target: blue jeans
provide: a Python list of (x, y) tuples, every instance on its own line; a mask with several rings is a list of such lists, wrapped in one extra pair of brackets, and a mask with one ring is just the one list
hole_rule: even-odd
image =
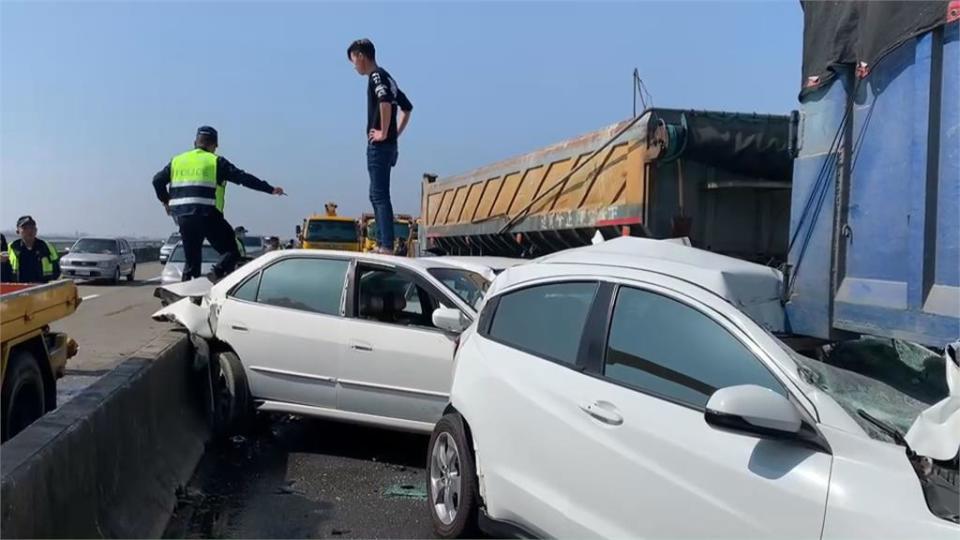
[(390, 196), (390, 178), (391, 168), (396, 165), (398, 157), (398, 148), (396, 143), (382, 143), (378, 144), (367, 144), (367, 165), (370, 178), (369, 198), (372, 204), (377, 225), (377, 242), (380, 248), (393, 250), (394, 238), (393, 224), (394, 216)]

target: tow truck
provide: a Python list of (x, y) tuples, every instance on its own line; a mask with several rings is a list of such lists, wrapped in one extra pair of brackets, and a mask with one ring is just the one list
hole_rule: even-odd
[(67, 360), (76, 355), (78, 348), (76, 342), (63, 333), (50, 331), (50, 324), (74, 313), (81, 301), (76, 285), (67, 279), (44, 284), (0, 283), (0, 347), (2, 351), (2, 363), (0, 369), (2, 412), (0, 427), (3, 443), (57, 406), (56, 380), (64, 376)]
[[(395, 214), (393, 223), (395, 240), (394, 250), (397, 255), (409, 255), (414, 253), (411, 243), (416, 235), (411, 233), (415, 228), (415, 221), (412, 215), (406, 214)], [(360, 218), (361, 252), (370, 252), (376, 250), (377, 225), (374, 214), (370, 213), (363, 213)]]
[(347, 251), (360, 251), (361, 246), (360, 241), (359, 223), (356, 219), (337, 215), (337, 203), (329, 202), (325, 204), (325, 214), (314, 214), (304, 219), (303, 224), (296, 227), (296, 236), (301, 247), (305, 249), (327, 249)]

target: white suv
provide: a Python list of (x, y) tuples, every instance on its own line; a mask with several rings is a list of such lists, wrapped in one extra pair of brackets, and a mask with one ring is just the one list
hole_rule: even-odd
[[(882, 383), (796, 355), (767, 330), (784, 330), (775, 310), (779, 272), (676, 244), (627, 238), (560, 253), (506, 271), (492, 284), (476, 323), (460, 336), (449, 408), (433, 432), (428, 453), (428, 493), (435, 532), (443, 538), (472, 534), (475, 525), (495, 534), (577, 538), (959, 538), (956, 465), (923, 460), (893, 440), (925, 406)], [(832, 390), (830, 369), (857, 378), (860, 394), (848, 398)]]

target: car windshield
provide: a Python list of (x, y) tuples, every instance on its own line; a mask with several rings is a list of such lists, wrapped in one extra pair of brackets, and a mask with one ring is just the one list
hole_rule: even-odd
[[(220, 258), (219, 254), (211, 245), (204, 245), (202, 249), (202, 263), (216, 263)], [(182, 245), (177, 245), (176, 247), (170, 256), (170, 262), (185, 262), (185, 257)]]
[(358, 238), (356, 226), (353, 221), (325, 220), (310, 220), (308, 224), (305, 236), (305, 240), (309, 242), (356, 242)]
[[(876, 349), (870, 350), (855, 342), (841, 345), (834, 349), (824, 361), (811, 359), (796, 352), (778, 340), (779, 345), (798, 363), (799, 374), (804, 380), (832, 397), (864, 430), (871, 438), (894, 443), (893, 437), (862, 416), (862, 411), (903, 433), (907, 431), (921, 412), (946, 395), (946, 388), (927, 388), (935, 377), (934, 370), (942, 374), (943, 364), (939, 363), (939, 370), (935, 367), (936, 361), (927, 360), (922, 371), (930, 373), (925, 377), (902, 374), (910, 369), (908, 365)], [(858, 349), (862, 351), (854, 354), (849, 351)], [(890, 368), (876, 368), (887, 364)], [(922, 377), (931, 381), (920, 381)], [(840, 365), (851, 368), (845, 370)]]
[[(406, 223), (394, 222), (394, 238), (404, 239), (408, 238), (410, 233), (410, 226)], [(367, 236), (371, 238), (376, 238), (378, 229), (375, 221), (370, 221), (367, 227)]]
[(427, 270), (432, 276), (440, 281), (443, 285), (462, 299), (469, 305), (473, 307), (477, 306), (482, 298), (490, 283), (481, 275), (467, 270), (450, 268), (431, 268)]
[(181, 235), (178, 233), (174, 233), (166, 240), (166, 244), (169, 244), (174, 245), (177, 243), (181, 241)]
[(85, 238), (77, 241), (70, 250), (70, 253), (112, 254), (118, 254), (118, 246), (116, 240), (108, 239), (99, 239)]

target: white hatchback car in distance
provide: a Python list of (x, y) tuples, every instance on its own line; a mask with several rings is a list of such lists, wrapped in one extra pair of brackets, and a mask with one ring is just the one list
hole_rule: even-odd
[[(902, 415), (916, 417), (923, 405), (866, 376), (857, 384), (860, 395), (846, 396), (822, 381), (830, 367), (792, 352), (770, 332), (784, 330), (778, 295), (780, 276), (776, 270), (676, 244), (635, 238), (623, 238), (555, 254), (505, 271), (491, 284), (475, 324), (463, 333), (456, 359), (450, 406), (433, 432), (428, 453), (428, 500), (435, 533), (446, 538), (473, 534), (476, 523), (491, 534), (565, 538), (957, 538), (957, 469), (913, 455), (891, 423)], [(884, 392), (890, 400), (864, 400), (872, 392)]]

